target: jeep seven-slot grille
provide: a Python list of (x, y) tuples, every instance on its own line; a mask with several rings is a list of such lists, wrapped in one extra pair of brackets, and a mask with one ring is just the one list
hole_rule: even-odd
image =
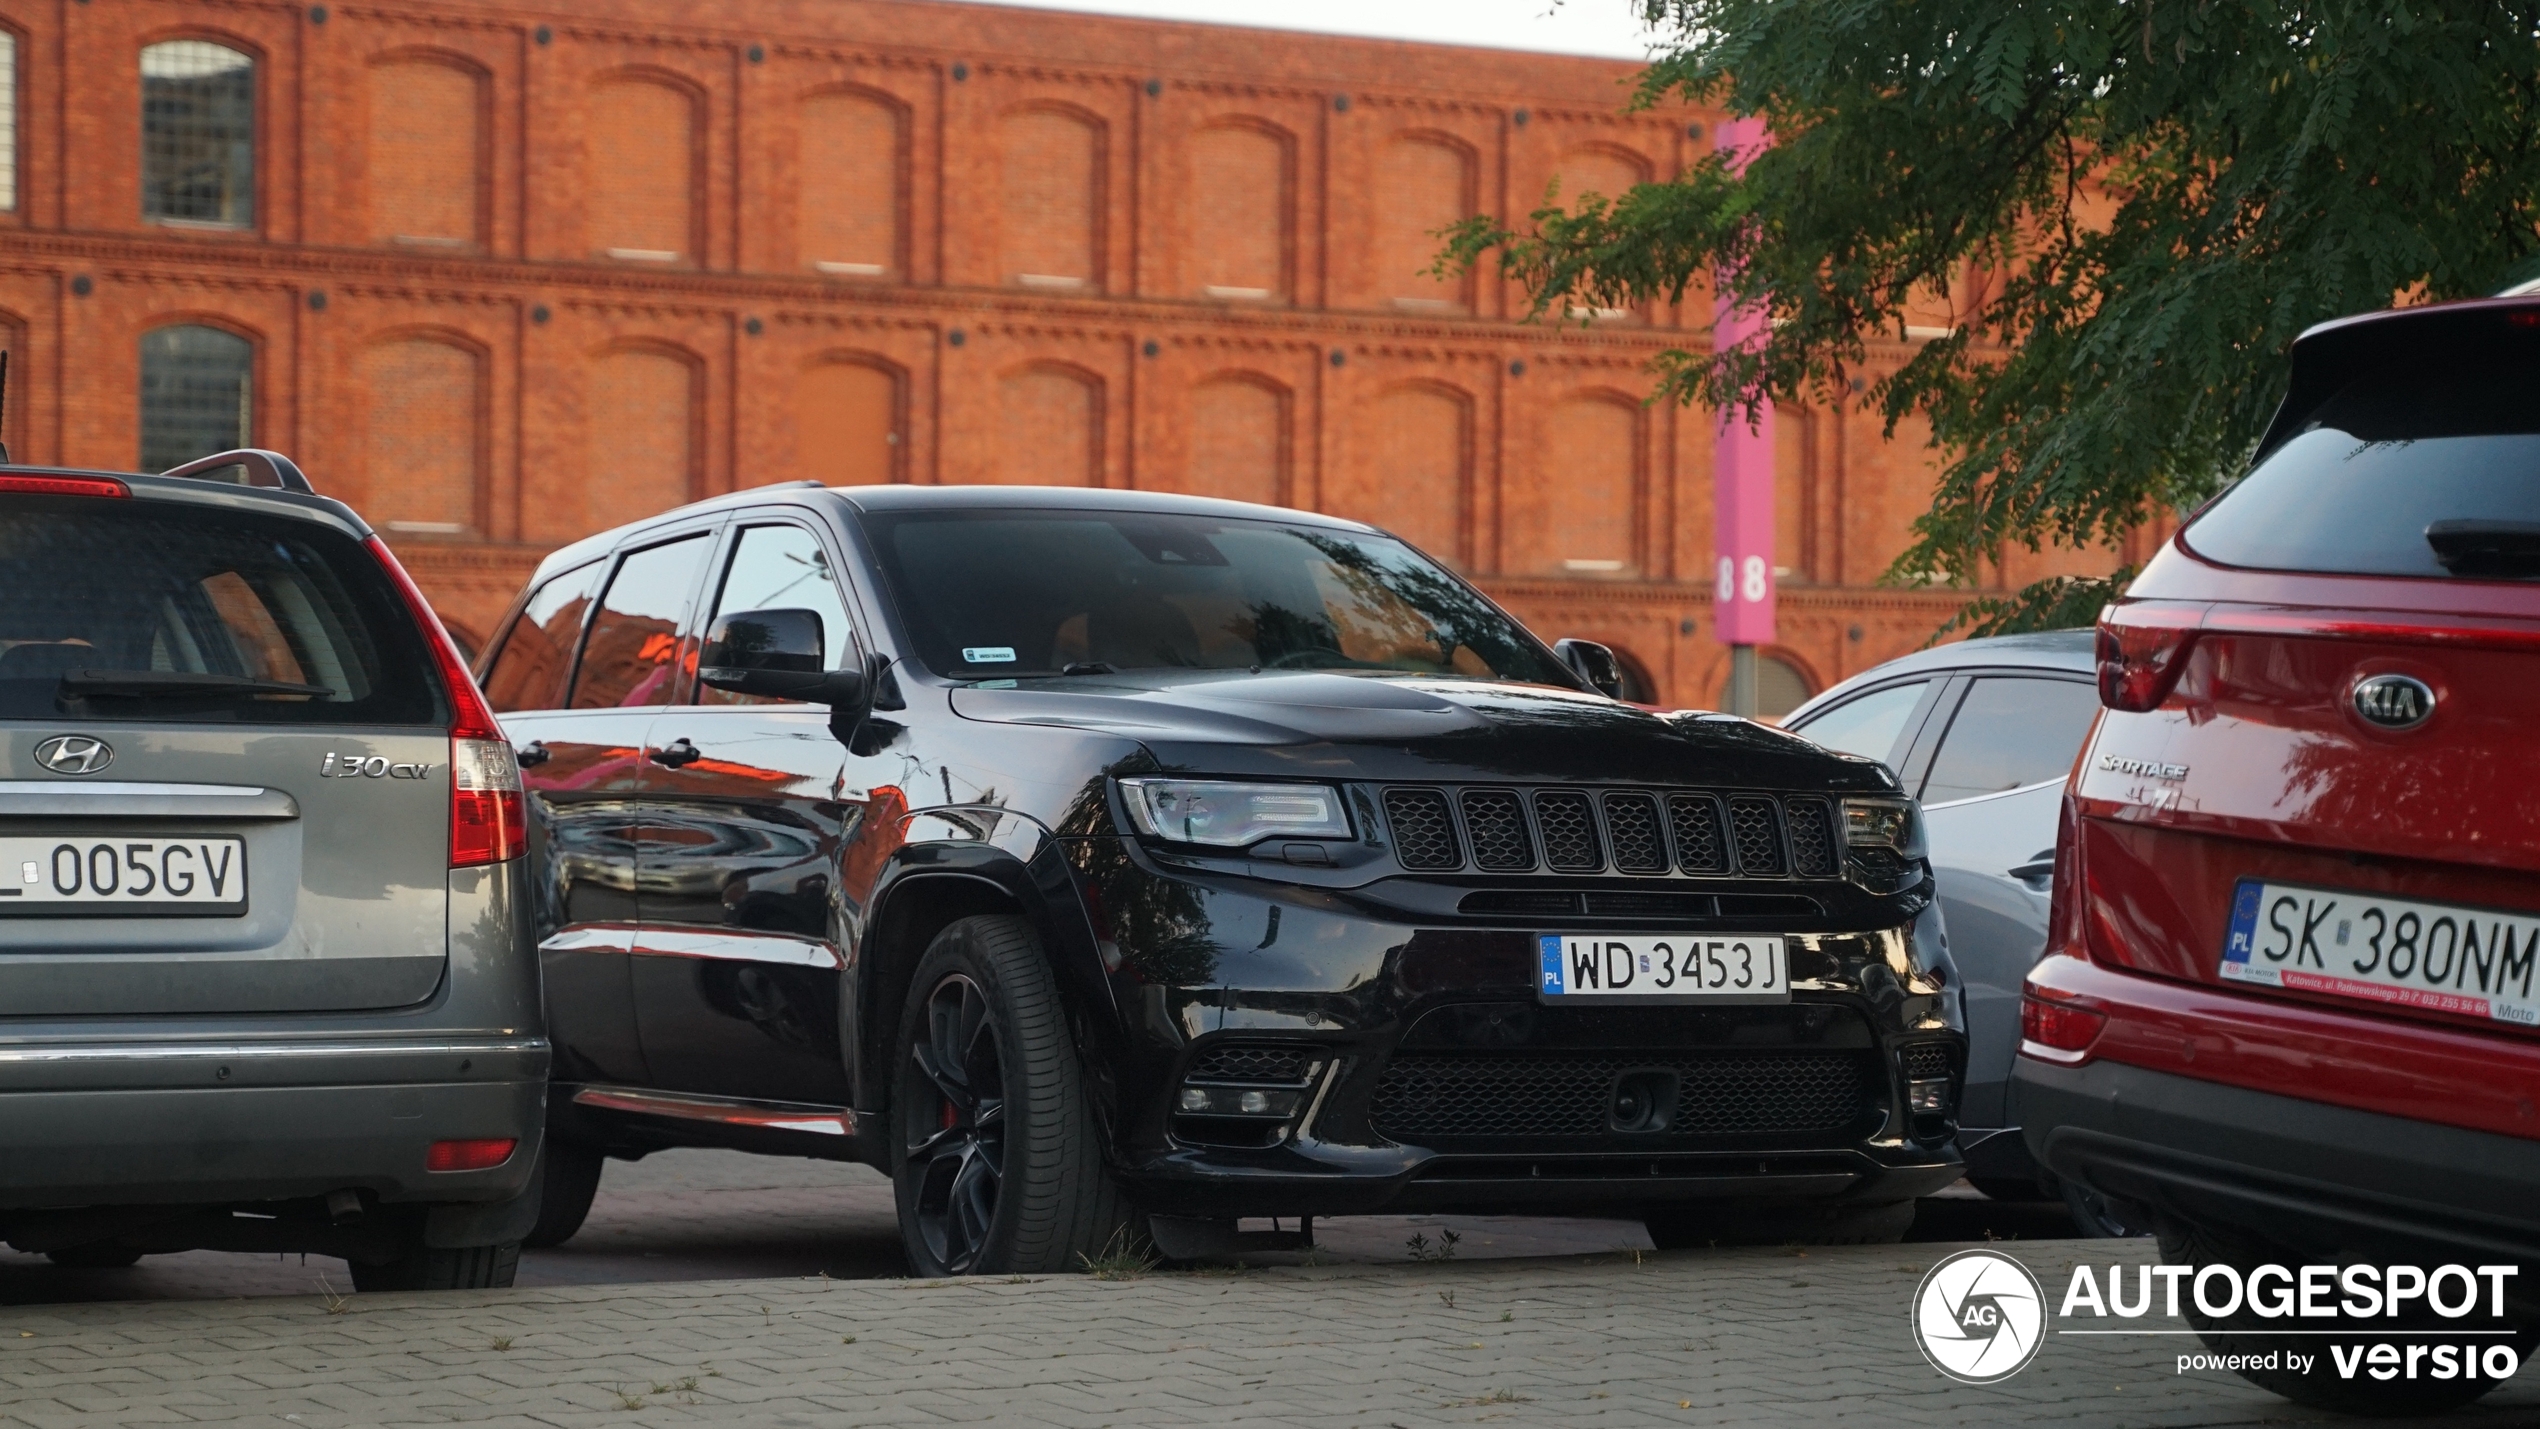
[(1471, 787), (1453, 789), (1412, 786), (1383, 789), (1382, 803), (1401, 866), (1415, 872), (1448, 872), (1664, 875), (1831, 878), (1841, 873), (1843, 852), (1832, 799), (1813, 795), (1716, 794), (1694, 791)]
[(1387, 818), (1393, 832), (1398, 860), (1406, 869), (1422, 871), (1449, 871), (1462, 867), (1463, 860), (1445, 797), (1437, 791), (1426, 789), (1390, 789), (1383, 795)]
[(1862, 1055), (1842, 1052), (1697, 1053), (1670, 1051), (1643, 1056), (1587, 1052), (1400, 1053), (1383, 1070), (1370, 1112), (1373, 1127), (1389, 1138), (1417, 1145), (1444, 1138), (1607, 1138), (1616, 1081), (1625, 1071), (1673, 1072), (1679, 1086), (1672, 1122), (1661, 1136), (1818, 1132), (1844, 1127), (1861, 1114), (1873, 1085)]

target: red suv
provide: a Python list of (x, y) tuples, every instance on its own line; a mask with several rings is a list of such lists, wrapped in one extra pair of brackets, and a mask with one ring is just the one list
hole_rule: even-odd
[[(2101, 621), (2098, 660), (2103, 713), (2068, 787), (2059, 835), (2049, 953), (2027, 977), (2015, 1095), (2030, 1146), (2042, 1162), (2162, 1228), (2166, 1260), (2211, 1264), (2512, 1264), (2500, 1318), (2403, 1322), (2514, 1343), (2540, 1324), (2540, 727), (2540, 300), (2507, 298), (2376, 313), (2314, 327), (2295, 344), (2291, 388), (2245, 477), (2194, 515)], [(2312, 1374), (2251, 1370), (2248, 1377), (2300, 1401), (2362, 1412), (2433, 1409), (2492, 1389), (2492, 1378), (2340, 1375), (2322, 1357)], [(2188, 1313), (2208, 1341), (2262, 1350), (2304, 1342), (2246, 1336), (2271, 1324), (2243, 1309), (2222, 1317)]]

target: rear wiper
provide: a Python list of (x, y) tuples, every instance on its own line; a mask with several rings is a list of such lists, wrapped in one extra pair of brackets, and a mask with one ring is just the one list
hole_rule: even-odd
[(2540, 524), (2490, 520), (2460, 519), (2433, 522), (2425, 528), (2424, 538), (2445, 570), (2454, 576), (2516, 578), (2540, 577)]
[(60, 678), (59, 689), (66, 694), (137, 698), (164, 698), (230, 695), (289, 695), (331, 699), (336, 693), (327, 687), (222, 674), (170, 671), (79, 668), (65, 672)]
[(1109, 675), (1118, 673), (1116, 668), (1108, 662), (1098, 661), (1079, 661), (1069, 663), (1063, 666), (1059, 673), (1064, 677)]

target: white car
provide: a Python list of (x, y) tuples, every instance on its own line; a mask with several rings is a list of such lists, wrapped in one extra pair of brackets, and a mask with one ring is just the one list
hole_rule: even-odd
[(1957, 1143), (1974, 1187), (1997, 1199), (2065, 1198), (2085, 1235), (2140, 1234), (2082, 1188), (2062, 1186), (2034, 1163), (2007, 1113), (2005, 1094), (2018, 1043), (2022, 979), (2044, 951), (2054, 848), (2063, 784), (2100, 708), (2095, 682), (2094, 632), (2081, 630), (1964, 641), (1892, 660), (1843, 682), (1792, 712), (1783, 726), (1829, 748), (1882, 760), (1922, 804), (1951, 956), (1961, 975), (1970, 1058)]

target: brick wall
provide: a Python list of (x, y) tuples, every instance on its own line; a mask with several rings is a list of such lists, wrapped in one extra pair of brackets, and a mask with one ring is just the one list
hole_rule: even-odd
[[(253, 344), (252, 430), (380, 522), (459, 632), (480, 639), (545, 549), (692, 497), (778, 480), (1093, 483), (1269, 499), (1380, 521), (1466, 569), (1546, 633), (1607, 639), (1674, 702), (1715, 700), (1726, 656), (1708, 637), (1710, 419), (1642, 404), (1651, 357), (1690, 340), (1709, 300), (1528, 325), (1522, 295), (1493, 275), (1428, 276), (1434, 228), (1474, 211), (1506, 216), (1672, 174), (1704, 151), (1713, 115), (1620, 111), (1630, 65), (902, 0), (766, 0), (714, 8), (665, 0), (591, 0), (573, 7), (389, 0), (352, 7), (232, 0), (0, 1), (0, 22), (21, 35), (17, 209), (0, 215), (0, 333), (14, 364), (5, 437), (20, 459), (124, 468), (138, 456), (140, 338), (170, 322), (213, 325)], [(1929, 463), (1912, 430), (1883, 441), (1874, 415), (1831, 409), (1781, 417), (1785, 659), (1817, 686), (1920, 643), (1961, 597), (1872, 586), (1930, 497)], [(256, 60), (255, 228), (239, 232), (142, 220), (139, 47), (169, 38), (208, 39)], [(2107, 565), (2110, 553), (2012, 553), (1999, 580)]]

